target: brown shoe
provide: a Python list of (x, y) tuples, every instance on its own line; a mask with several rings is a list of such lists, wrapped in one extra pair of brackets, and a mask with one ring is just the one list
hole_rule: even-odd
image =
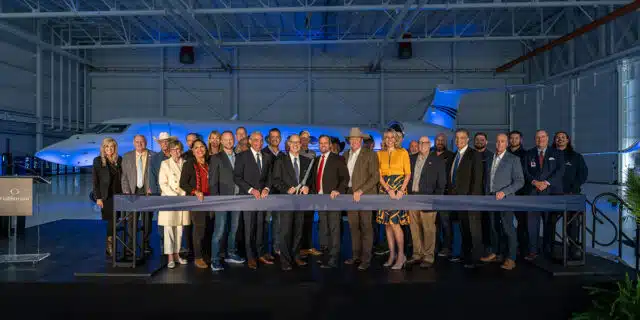
[(295, 262), (297, 266), (302, 267), (308, 265), (306, 264), (308, 263), (303, 260), (299, 259), (295, 259)]
[(490, 254), (486, 256), (480, 258), (481, 261), (486, 263), (495, 261), (497, 256), (493, 253)]
[(305, 249), (301, 249), (299, 252), (300, 257), (305, 258), (309, 255), (309, 250)]
[(345, 266), (346, 265), (351, 265), (359, 263), (359, 259), (355, 258), (351, 258), (344, 261)]
[(269, 254), (266, 254), (262, 257), (266, 259), (266, 260), (273, 261), (275, 260), (275, 258), (273, 255)]
[(113, 254), (113, 238), (112, 236), (108, 236), (106, 242), (106, 252), (107, 256), (111, 257)]
[(196, 258), (194, 265), (198, 268), (204, 269), (208, 268), (208, 266), (206, 262), (201, 258), (197, 259)]
[(501, 268), (507, 270), (511, 270), (515, 268), (516, 266), (516, 265), (515, 261), (509, 258), (507, 258), (501, 266)]
[(308, 254), (315, 256), (319, 256), (322, 255), (322, 252), (319, 251), (314, 248), (310, 248), (312, 249), (309, 249)]
[(418, 256), (412, 256), (412, 258), (406, 262), (407, 264), (411, 265), (416, 264), (420, 264), (423, 260), (423, 258)]
[(273, 265), (274, 263), (273, 261), (269, 260), (265, 257), (263, 256), (258, 259), (259, 262), (266, 265)]
[(255, 259), (251, 259), (249, 260), (248, 260), (247, 264), (248, 268), (252, 269), (253, 270), (257, 269), (257, 261)]

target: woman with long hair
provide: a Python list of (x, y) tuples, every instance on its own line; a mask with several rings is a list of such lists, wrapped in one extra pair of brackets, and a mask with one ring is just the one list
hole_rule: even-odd
[[(409, 153), (401, 146), (402, 138), (401, 134), (392, 129), (388, 129), (384, 132), (382, 150), (378, 152), (379, 167), (380, 173), (380, 185), (383, 193), (387, 193), (391, 199), (400, 199), (403, 195), (407, 193), (407, 185), (410, 179), (411, 174)], [(377, 223), (385, 225), (386, 236), (390, 252), (389, 257), (384, 266), (397, 270), (402, 269), (407, 260), (404, 251), (404, 234), (402, 228), (403, 225), (409, 225), (409, 216), (406, 210), (379, 210), (378, 214), (376, 219)]]
[[(207, 146), (203, 141), (198, 139), (193, 142), (191, 149), (193, 154), (193, 158), (186, 161), (183, 167), (180, 179), (180, 188), (185, 191), (186, 195), (195, 196), (200, 200), (204, 200), (204, 196), (210, 195), (209, 184), (209, 167), (207, 159)], [(208, 268), (206, 260), (212, 257), (207, 257), (210, 253), (211, 243), (211, 239), (206, 237), (207, 224), (210, 223), (211, 218), (209, 212), (198, 212), (191, 214), (191, 221), (193, 225), (193, 236), (195, 264), (197, 268)]]
[(113, 240), (114, 226), (113, 222), (114, 208), (113, 195), (122, 193), (121, 178), (122, 158), (118, 154), (118, 147), (117, 143), (113, 138), (107, 137), (102, 142), (100, 149), (100, 155), (94, 159), (92, 171), (93, 187), (93, 195), (97, 204), (101, 209), (102, 220), (107, 220), (106, 254), (110, 257), (113, 253)]
[[(168, 268), (172, 269), (175, 268), (176, 262), (182, 265), (186, 265), (187, 261), (179, 256), (179, 254), (183, 231), (183, 226), (190, 224), (189, 215), (189, 211), (160, 211), (158, 217), (158, 225), (162, 225), (164, 230), (164, 252), (168, 257)], [(185, 191), (181, 189), (179, 184), (181, 176), (184, 160), (181, 156), (183, 152), (183, 146), (181, 142), (177, 140), (171, 140), (169, 146), (170, 158), (162, 161), (159, 172), (158, 179), (162, 196), (182, 196), (187, 195)]]
[(214, 131), (211, 131), (208, 137), (208, 144), (207, 155), (210, 156), (214, 155), (218, 153), (222, 150), (221, 138), (221, 134), (216, 130), (212, 130)]

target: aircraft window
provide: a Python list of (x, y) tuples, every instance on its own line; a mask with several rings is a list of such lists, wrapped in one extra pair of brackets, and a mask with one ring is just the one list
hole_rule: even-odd
[(117, 124), (112, 124), (108, 126), (99, 132), (102, 134), (107, 134), (112, 133), (110, 134), (117, 133), (121, 133), (125, 131), (129, 126), (130, 125), (122, 124), (123, 125)]
[(87, 129), (86, 133), (98, 133), (108, 125), (101, 124), (97, 124), (99, 125), (95, 125), (92, 127)]

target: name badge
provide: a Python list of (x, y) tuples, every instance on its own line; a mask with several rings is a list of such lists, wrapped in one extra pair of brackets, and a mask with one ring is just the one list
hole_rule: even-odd
[(534, 168), (535, 166), (536, 168), (536, 164), (535, 161), (533, 161), (530, 163), (530, 167)]

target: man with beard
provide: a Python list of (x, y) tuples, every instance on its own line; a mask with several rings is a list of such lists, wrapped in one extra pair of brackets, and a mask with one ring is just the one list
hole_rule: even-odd
[(411, 140), (409, 146), (409, 154), (412, 155), (417, 154), (420, 150), (419, 151), (419, 146), (418, 141), (414, 140)]
[[(437, 256), (444, 257), (449, 257), (452, 255), (453, 233), (453, 227), (452, 222), (457, 218), (454, 212), (441, 211), (437, 216), (437, 223), (440, 227), (442, 234), (442, 240), (440, 244), (440, 250)], [(444, 162), (447, 175), (447, 181), (450, 181), (450, 173), (455, 153), (447, 149), (447, 136), (443, 133), (439, 133), (436, 137), (434, 152), (436, 156), (437, 156)]]
[[(302, 237), (301, 242), (301, 248), (302, 248), (300, 253), (302, 257), (309, 255), (316, 256), (321, 255), (321, 251), (317, 250), (314, 246), (313, 241), (313, 227), (315, 211), (307, 211), (301, 214), (305, 215), (304, 216), (304, 220)], [(309, 131), (303, 130), (299, 134), (301, 145), (300, 155), (307, 158), (311, 159), (315, 159), (316, 155), (315, 151), (309, 149), (309, 146), (311, 137)]]
[[(517, 230), (516, 230), (518, 242), (518, 252), (525, 256), (528, 251), (527, 245), (529, 234), (528, 236), (527, 212), (515, 212), (517, 224)], [(511, 131), (509, 134), (509, 147), (506, 149), (511, 153), (519, 157), (524, 171), (524, 166), (523, 162), (526, 151), (522, 143), (523, 134), (519, 131)], [(525, 186), (516, 192), (516, 195), (524, 195)]]
[[(563, 177), (563, 190), (564, 194), (581, 194), (581, 186), (586, 182), (588, 174), (588, 169), (582, 155), (574, 150), (568, 133), (559, 130), (554, 137), (554, 142), (552, 146), (561, 152), (563, 152), (565, 169)], [(568, 237), (578, 244), (579, 238), (579, 228), (578, 221), (574, 220), (567, 226)], [(581, 253), (573, 245), (569, 247), (569, 258), (577, 260), (581, 258)], [(567, 219), (571, 219), (580, 212), (571, 212)]]
[[(483, 168), (483, 172), (487, 172), (487, 165), (493, 158), (493, 152), (487, 149), (488, 138), (486, 133), (482, 132), (477, 132), (474, 136), (474, 147), (479, 154), (481, 155), (482, 159)], [(495, 221), (488, 217), (494, 213), (483, 213), (481, 218), (482, 220), (482, 225), (483, 243), (486, 248), (491, 247), (491, 241), (490, 237), (492, 228), (491, 227), (491, 221)], [(498, 232), (501, 233), (501, 229), (497, 227)], [(499, 215), (496, 220), (499, 224)], [(498, 237), (502, 238), (499, 234)], [(484, 186), (485, 181), (483, 181)], [(485, 179), (487, 178), (485, 175)]]
[[(280, 255), (279, 242), (280, 240), (279, 213), (270, 211), (266, 213), (265, 218), (267, 222), (265, 226), (267, 229), (264, 231), (265, 235), (269, 235), (269, 227), (271, 228), (272, 242), (272, 250), (268, 249), (268, 244), (266, 257), (271, 260), (275, 260), (272, 254)], [(270, 165), (273, 169), (273, 163), (282, 152), (279, 148), (281, 141), (281, 131), (277, 128), (273, 128), (269, 130), (267, 141), (267, 146), (262, 149), (263, 153), (270, 153), (274, 156), (270, 158), (273, 160)], [(278, 190), (273, 190), (271, 194), (277, 194)]]

